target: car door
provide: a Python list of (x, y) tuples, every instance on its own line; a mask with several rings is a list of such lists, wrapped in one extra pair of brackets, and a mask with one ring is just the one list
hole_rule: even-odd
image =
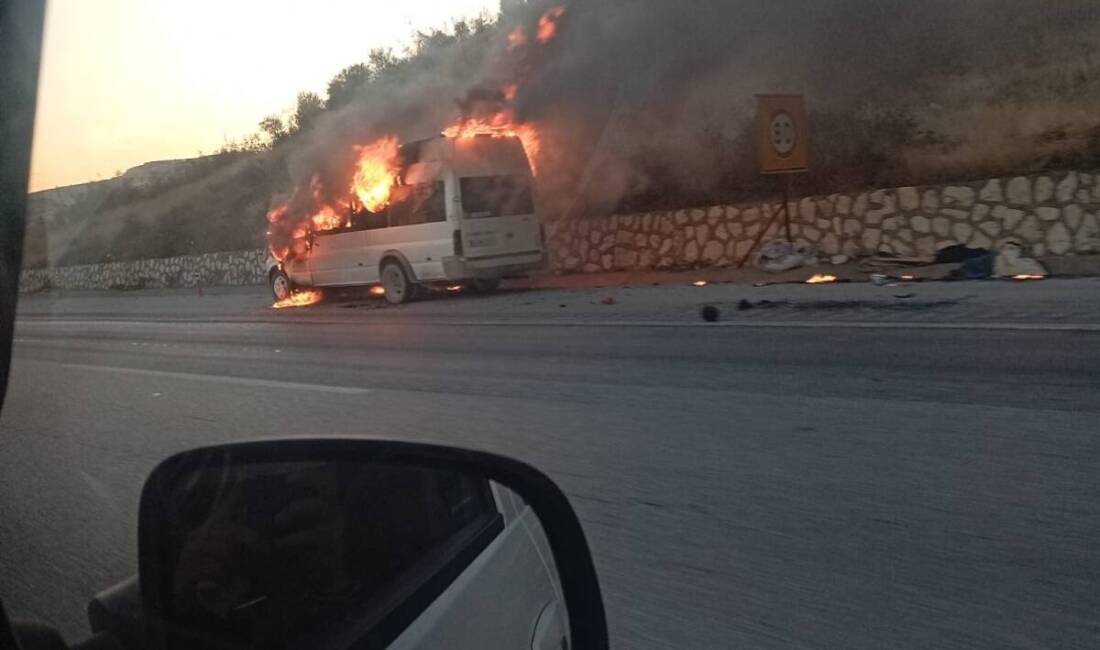
[(466, 176), (459, 179), (463, 214), (462, 232), (465, 254), (468, 259), (474, 259), (536, 254), (542, 251), (541, 223), (534, 203), (532, 179), (527, 174), (504, 174), (485, 176)]
[(307, 287), (313, 285), (313, 281), (310, 269), (310, 261), (308, 256), (297, 256), (286, 260), (283, 264), (284, 269), (291, 282), (299, 286)]
[(354, 250), (357, 243), (356, 233), (341, 229), (340, 230), (317, 232), (313, 236), (309, 260), (312, 278), (314, 286), (332, 286), (349, 284), (350, 267), (353, 263)]
[[(495, 500), (504, 527), (442, 593), (423, 610), (402, 634), (389, 646), (389, 650), (426, 650), (430, 648), (449, 648), (457, 650), (480, 650), (484, 648), (557, 650), (568, 623), (556, 578), (556, 567), (546, 565), (548, 548), (538, 518), (529, 506), (506, 488), (493, 484)], [(485, 621), (484, 612), (509, 610), (508, 615)]]

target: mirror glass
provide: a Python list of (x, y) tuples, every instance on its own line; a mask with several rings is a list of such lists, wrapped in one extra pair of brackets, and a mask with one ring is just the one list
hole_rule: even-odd
[(513, 491), (484, 477), (422, 467), (355, 462), (240, 462), (222, 452), (160, 472), (144, 495), (141, 543), (142, 594), (160, 645), (167, 647), (282, 648), (427, 647), (531, 648), (568, 648), (568, 619), (554, 562), (537, 515)]

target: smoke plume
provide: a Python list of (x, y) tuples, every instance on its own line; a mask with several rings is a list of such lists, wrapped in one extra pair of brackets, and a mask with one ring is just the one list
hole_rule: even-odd
[[(430, 136), (458, 120), (508, 110), (516, 122), (536, 126), (543, 145), (539, 153), (539, 190), (549, 219), (621, 209), (663, 207), (727, 199), (767, 189), (756, 173), (748, 131), (756, 93), (795, 92), (808, 96), (817, 164), (810, 181), (825, 190), (840, 184), (882, 182), (877, 167), (901, 164), (874, 147), (876, 142), (909, 147), (920, 134), (909, 111), (936, 105), (936, 76), (986, 71), (1026, 64), (1037, 34), (1065, 33), (1098, 23), (1094, 1), (1059, 0), (1054, 8), (1027, 0), (927, 0), (918, 4), (903, 0), (573, 0), (565, 2), (529, 2), (506, 12), (494, 29), (438, 47), (426, 47), (392, 73), (367, 84), (352, 103), (323, 117), (306, 142), (289, 159), (290, 174), (301, 188), (319, 174), (326, 192), (343, 192), (352, 166), (352, 146), (392, 134), (405, 141)], [(552, 40), (540, 40), (547, 14), (557, 6)], [(972, 102), (996, 101), (977, 90)], [(904, 107), (875, 112), (866, 106)]]

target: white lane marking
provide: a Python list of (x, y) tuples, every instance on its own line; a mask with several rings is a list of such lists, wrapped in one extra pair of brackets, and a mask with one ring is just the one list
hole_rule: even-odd
[[(736, 321), (728, 320), (711, 323), (700, 321), (594, 321), (513, 320), (403, 320), (379, 318), (371, 320), (323, 319), (270, 320), (168, 321), (164, 320), (122, 321), (51, 321), (47, 320), (37, 321), (34, 325), (103, 325), (147, 328), (151, 325), (210, 325), (244, 327), (253, 327), (257, 325), (290, 325), (300, 327), (312, 327), (328, 325), (371, 326), (499, 327), (622, 328), (773, 328), (811, 329), (830, 328), (840, 329), (943, 330), (1050, 331), (1055, 332), (1100, 332), (1100, 323), (1056, 323), (996, 322), (919, 322), (875, 321)], [(15, 337), (16, 341), (39, 337)]]
[(57, 365), (75, 369), (99, 372), (121, 373), (149, 377), (237, 385), (250, 387), (271, 388), (286, 390), (303, 390), (350, 395), (370, 394), (371, 389), (354, 387), (290, 382), (252, 378), (144, 369), (58, 362)]
[[(638, 323), (634, 326), (645, 326), (662, 327), (683, 326), (704, 328), (719, 327), (735, 328), (795, 328), (812, 329), (835, 328), (909, 330), (925, 329), (930, 330), (979, 330), (1024, 331), (1093, 332), (1100, 332), (1100, 323), (993, 323), (967, 322), (949, 323), (850, 321), (809, 321), (803, 322), (793, 321), (720, 321), (715, 323), (652, 323), (648, 324)], [(624, 326), (625, 322), (615, 326)]]
[[(759, 328), (780, 329), (784, 328), (803, 329), (877, 329), (910, 330), (924, 329), (935, 330), (978, 330), (1100, 332), (1100, 323), (992, 323), (970, 322), (948, 323), (849, 321), (721, 321), (713, 323), (682, 321), (598, 321), (594, 322), (576, 321), (440, 321), (395, 321), (390, 324), (406, 326), (469, 327), (520, 327), (603, 328)], [(328, 321), (320, 324), (347, 325), (384, 324), (385, 320), (369, 323), (350, 321)]]

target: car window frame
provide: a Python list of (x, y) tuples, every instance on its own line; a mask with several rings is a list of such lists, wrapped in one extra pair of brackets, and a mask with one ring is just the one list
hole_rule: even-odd
[[(504, 515), (498, 510), (494, 513), (485, 513), (465, 525), (460, 532), (428, 554), (384, 590), (389, 597), (374, 602), (369, 607), (372, 611), (367, 613), (358, 629), (362, 634), (349, 642), (358, 648), (384, 648), (404, 632), (477, 558), (505, 530)], [(341, 631), (340, 637), (354, 635), (356, 630)]]
[(42, 40), (45, 15), (45, 0), (24, 0), (19, 2), (0, 2), (0, 114), (5, 118), (0, 127), (0, 407), (2, 407), (8, 385), (15, 315), (21, 273), (27, 194), (29, 183), (31, 151), (37, 103)]
[[(323, 634), (316, 640), (321, 646), (335, 645), (362, 648), (385, 648), (402, 633), (448, 588), (505, 529), (507, 524), (489, 478), (474, 477), (485, 509), (414, 562), (366, 602), (344, 613), (353, 615), (357, 625)], [(231, 451), (213, 451), (215, 455), (226, 454), (222, 460), (210, 455), (184, 453), (166, 460), (155, 469), (143, 491), (139, 525), (140, 549), (157, 551), (154, 559), (147, 553), (139, 556), (139, 573), (146, 605), (147, 640), (157, 642), (159, 648), (187, 648), (194, 641), (187, 627), (178, 625), (172, 618), (170, 597), (171, 581), (175, 566), (174, 545), (170, 543), (173, 533), (162, 521), (155, 521), (150, 506), (154, 501), (169, 503), (149, 490), (166, 490), (180, 476), (210, 462), (233, 464)], [(287, 459), (259, 458), (245, 461), (254, 464), (286, 462)], [(377, 460), (376, 465), (397, 467), (401, 464)]]
[[(559, 573), (560, 586), (569, 615), (571, 647), (604, 650), (609, 647), (606, 613), (594, 560), (578, 516), (562, 490), (546, 475), (522, 461), (482, 451), (431, 444), (373, 438), (337, 437), (324, 438), (310, 437), (244, 441), (184, 451), (162, 461), (151, 474), (143, 490), (139, 506), (139, 578), (146, 614), (155, 613), (155, 602), (151, 612), (149, 599), (156, 596), (163, 572), (159, 557), (152, 552), (149, 536), (156, 534), (151, 491), (164, 488), (158, 485), (176, 464), (190, 457), (200, 456), (214, 450), (228, 450), (252, 460), (340, 460), (444, 469), (477, 476), (507, 486), (538, 516)], [(151, 642), (163, 637), (159, 617), (149, 615), (144, 618), (146, 639)], [(380, 643), (381, 636), (373, 640), (381, 645), (362, 644), (360, 648), (387, 647), (392, 639)], [(393, 627), (384, 631), (392, 634)]]

